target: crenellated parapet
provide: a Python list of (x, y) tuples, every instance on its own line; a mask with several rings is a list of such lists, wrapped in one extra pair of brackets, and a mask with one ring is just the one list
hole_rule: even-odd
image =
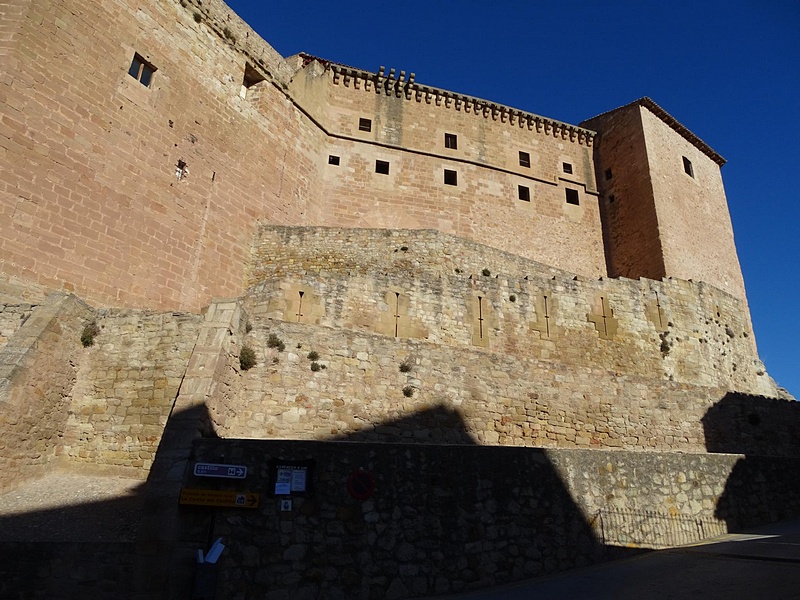
[(375, 73), (329, 62), (325, 67), (330, 70), (334, 84), (384, 95), (438, 106), (498, 122), (507, 124), (589, 147), (593, 145), (595, 135), (593, 131), (486, 100), (426, 85), (421, 85), (415, 81), (415, 73), (410, 73), (407, 79), (405, 70), (395, 75), (395, 69), (390, 69), (387, 75), (384, 65)]

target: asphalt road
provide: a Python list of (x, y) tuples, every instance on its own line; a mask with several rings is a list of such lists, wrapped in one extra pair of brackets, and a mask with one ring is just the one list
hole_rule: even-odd
[(697, 545), (653, 552), (626, 559), (494, 589), (447, 597), (447, 600), (527, 600), (531, 599), (656, 600), (699, 598), (710, 600), (781, 600), (800, 599), (800, 520), (776, 524), (746, 533), (726, 535)]

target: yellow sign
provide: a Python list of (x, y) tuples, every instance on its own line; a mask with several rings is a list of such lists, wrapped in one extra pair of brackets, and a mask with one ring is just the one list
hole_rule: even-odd
[(250, 508), (257, 508), (259, 503), (259, 494), (255, 493), (228, 491), (193, 489), (182, 489), (180, 499), (180, 504), (185, 505), (197, 505), (219, 507)]

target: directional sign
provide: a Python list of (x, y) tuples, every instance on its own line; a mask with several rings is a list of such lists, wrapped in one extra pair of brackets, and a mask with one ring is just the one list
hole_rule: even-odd
[(217, 464), (207, 463), (196, 463), (194, 466), (194, 475), (202, 477), (224, 478), (243, 479), (247, 476), (247, 467), (240, 465)]
[(246, 492), (227, 491), (192, 489), (181, 489), (180, 504), (187, 505), (195, 505), (219, 507), (248, 508), (257, 508), (259, 503), (259, 494)]

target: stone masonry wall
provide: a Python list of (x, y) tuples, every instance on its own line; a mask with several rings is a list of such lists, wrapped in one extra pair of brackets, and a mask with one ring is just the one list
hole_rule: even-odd
[(54, 462), (66, 427), (69, 394), (75, 381), (81, 347), (80, 338), (83, 325), (94, 317), (92, 311), (75, 297), (62, 294), (52, 294), (27, 320), (0, 352), (0, 471), (3, 475), (0, 481), (0, 489), (11, 488), (40, 473)]
[(97, 321), (100, 331), (93, 346), (83, 349), (75, 386), (71, 391), (66, 425), (59, 453), (61, 460), (80, 470), (106, 470), (144, 478), (149, 471), (166, 423), (195, 345), (202, 316), (183, 313), (156, 313), (144, 311), (106, 309), (99, 311)]
[[(116, 0), (13, 0), (3, 11), (3, 75), (0, 79), (0, 271), (49, 288), (71, 290), (97, 305), (199, 310), (215, 295), (239, 295), (242, 290), (242, 277), (256, 220), (267, 217), (275, 223), (296, 223), (319, 194), (317, 181), (319, 130), (281, 90), (292, 73), (285, 61), (221, 2), (163, 2)], [(148, 88), (127, 73), (135, 52), (156, 69)], [(241, 93), (246, 64), (258, 69), (264, 79), (250, 95)]]
[[(184, 507), (182, 514), (186, 524), (211, 526), (210, 537), (222, 536), (227, 547), (219, 565), (218, 598), (261, 596), (272, 590), (275, 600), (297, 597), (354, 598), (396, 598), (430, 596), (504, 584), (620, 555), (621, 547), (661, 547), (690, 542), (728, 531), (800, 514), (800, 488), (792, 474), (798, 459), (755, 459), (732, 455), (703, 455), (428, 445), (362, 444), (286, 441), (202, 440), (195, 445), (195, 460), (247, 465), (248, 478), (235, 484), (192, 477), (189, 465), (183, 484), (188, 488), (217, 488), (260, 493), (258, 509), (217, 509), (213, 521), (208, 507)], [(275, 497), (268, 466), (270, 460), (310, 460), (309, 492)], [(357, 471), (366, 471), (376, 481), (373, 496), (358, 501), (348, 493), (347, 479)], [(289, 511), (279, 508), (283, 499), (292, 499)], [(754, 478), (756, 470), (767, 476)]]
[(30, 316), (35, 309), (37, 305), (27, 304), (4, 304), (0, 305), (0, 353), (8, 342)]
[[(364, 73), (357, 77), (336, 74), (336, 66), (322, 70), (311, 65), (296, 74), (289, 89), (303, 106), (309, 105), (329, 134), (329, 153), (339, 158), (339, 164), (325, 166), (323, 173), (326, 202), (325, 220), (315, 222), (353, 227), (432, 228), (475, 240), (487, 241), (495, 247), (589, 276), (604, 275), (605, 267), (592, 156), (591, 133), (532, 115), (519, 115), (478, 99), (452, 99), (444, 91), (409, 87), (391, 80), (376, 86), (375, 75)], [(444, 184), (444, 168), (457, 172), (457, 185)], [(566, 187), (579, 194), (578, 205), (566, 203)], [(377, 160), (388, 162), (388, 174), (376, 173)], [(362, 118), (370, 120), (369, 132), (358, 128)], [(520, 199), (519, 185), (528, 190), (528, 200)], [(528, 154), (526, 165), (520, 164), (520, 151)], [(445, 135), (455, 136), (450, 146), (445, 145)]]
[(774, 396), (778, 392), (754, 352), (748, 316), (740, 301), (707, 285), (676, 280), (587, 280), (485, 246), (432, 231), (402, 231), (261, 227), (249, 279), (252, 290), (245, 303), (251, 316), (314, 324), (465, 348), (482, 347), (502, 355), (556, 362), (566, 366), (601, 369), (618, 376), (632, 376)]

